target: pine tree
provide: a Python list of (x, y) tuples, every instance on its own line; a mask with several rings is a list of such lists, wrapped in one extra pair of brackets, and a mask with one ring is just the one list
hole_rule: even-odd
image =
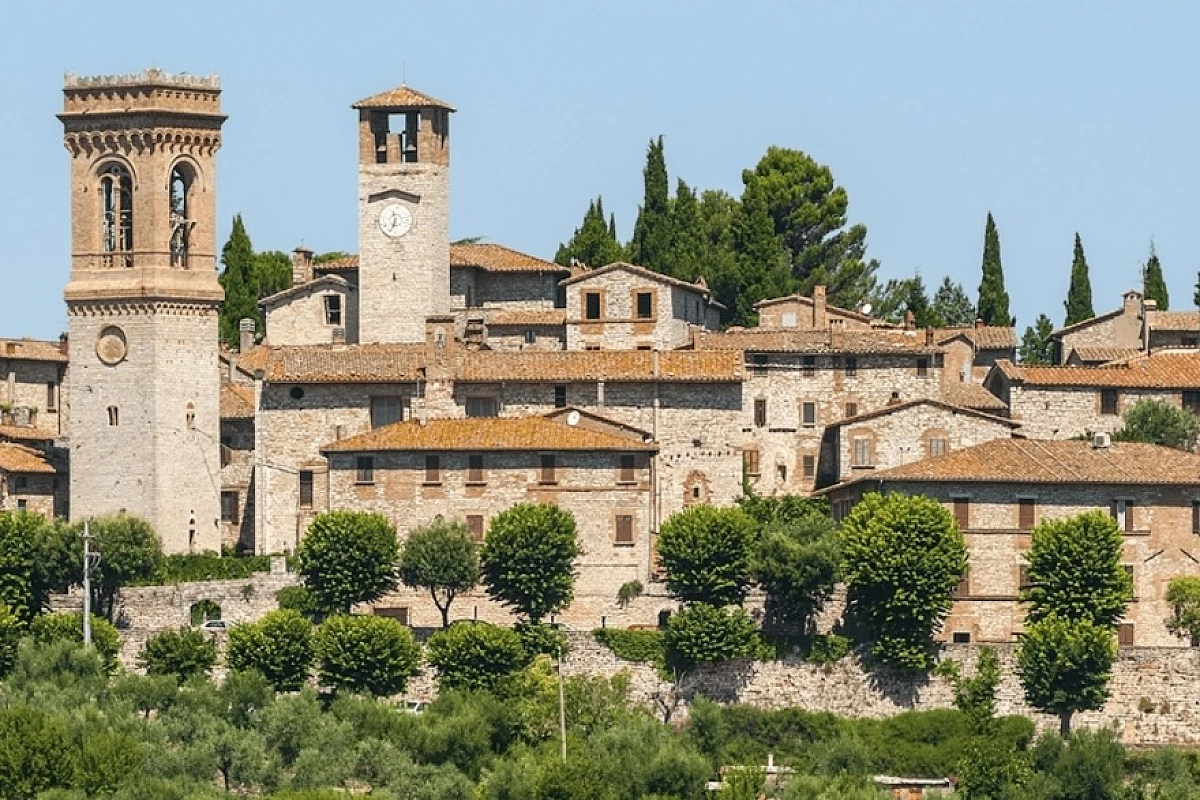
[(1167, 311), (1169, 306), (1169, 297), (1161, 266), (1153, 242), (1151, 240), (1149, 257), (1144, 269), (1143, 279), (1144, 297), (1148, 300), (1154, 300), (1158, 310)]
[(669, 203), (669, 190), (662, 136), (650, 141), (644, 171), (644, 198), (636, 220), (631, 241), (628, 246), (630, 259), (634, 264), (656, 271), (670, 274), (670, 256), (672, 237)]
[(934, 295), (931, 306), (931, 311), (940, 321), (943, 326), (963, 326), (972, 325), (975, 319), (975, 309), (962, 286), (946, 276)]
[(559, 246), (554, 261), (564, 266), (570, 266), (572, 258), (593, 267), (599, 267), (621, 260), (624, 256), (622, 248), (615, 238), (615, 219), (606, 221), (601, 197), (591, 202), (581, 224), (568, 242)]
[(259, 320), (259, 310), (257, 305), (259, 290), (255, 266), (255, 255), (241, 216), (237, 214), (234, 218), (230, 237), (223, 247), (221, 259), (224, 269), (219, 279), (225, 294), (225, 299), (221, 307), (219, 317), (220, 339), (231, 348), (238, 349), (240, 341), (239, 321), (244, 318)]
[(1018, 359), (1021, 364), (1046, 365), (1053, 363), (1053, 343), (1051, 339), (1052, 327), (1051, 320), (1044, 314), (1040, 314), (1033, 325), (1026, 328), (1021, 343), (1018, 353)]
[(753, 325), (758, 318), (753, 306), (759, 300), (791, 294), (796, 288), (787, 253), (781, 244), (764, 198), (747, 193), (743, 199), (733, 225), (734, 249), (737, 261), (736, 287), (731, 310), (734, 325)]
[(986, 221), (982, 273), (977, 310), (978, 318), (988, 325), (1003, 326), (1010, 326), (1016, 323), (1009, 311), (1009, 296), (1005, 288), (1001, 259), (1000, 242), (992, 215), (989, 211)]
[(1074, 252), (1067, 298), (1064, 303), (1066, 314), (1064, 325), (1071, 325), (1095, 316), (1092, 303), (1092, 296), (1088, 271), (1088, 266), (1079, 234), (1075, 234)]

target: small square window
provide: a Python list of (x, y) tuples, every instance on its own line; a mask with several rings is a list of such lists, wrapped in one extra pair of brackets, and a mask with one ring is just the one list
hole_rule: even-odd
[(616, 515), (615, 522), (615, 530), (614, 543), (621, 545), (630, 545), (634, 543), (633, 528), (633, 515)]
[(965, 644), (971, 642), (971, 632), (956, 631), (952, 633), (952, 642), (958, 644)]
[(356, 482), (362, 484), (370, 484), (374, 482), (374, 460), (373, 456), (358, 456), (356, 459)]
[(855, 402), (849, 402), (845, 404), (845, 417), (850, 418), (858, 415), (858, 404)]
[(1134, 632), (1134, 623), (1120, 623), (1118, 626), (1118, 646), (1133, 646), (1135, 641)]
[(493, 418), (498, 416), (498, 399), (495, 397), (487, 396), (485, 397), (468, 397), (466, 403), (466, 416), (470, 418)]
[(932, 436), (927, 441), (928, 457), (935, 457), (945, 455), (948, 450), (948, 441), (946, 437), (940, 436)]
[(528, 345), (536, 344), (537, 340), (537, 335), (535, 330), (530, 329), (524, 331), (524, 343)]
[(28, 491), (28, 476), (16, 476), (15, 481), (15, 491)]
[(1118, 392), (1114, 389), (1102, 389), (1100, 395), (1100, 413), (1106, 415), (1116, 415), (1118, 412)]
[(370, 397), (370, 421), (372, 429), (402, 421), (403, 405), (401, 397), (391, 396)]
[(332, 294), (324, 295), (324, 303), (325, 321), (327, 325), (338, 326), (342, 325), (342, 299), (340, 295)]
[(653, 317), (653, 294), (650, 292), (638, 292), (636, 295), (636, 317), (639, 319), (649, 319)]
[(28, 501), (25, 499), (18, 499), (17, 504), (17, 511), (28, 511)]
[(585, 306), (585, 319), (592, 320), (597, 320), (601, 318), (601, 296), (599, 292), (588, 292), (584, 294)]

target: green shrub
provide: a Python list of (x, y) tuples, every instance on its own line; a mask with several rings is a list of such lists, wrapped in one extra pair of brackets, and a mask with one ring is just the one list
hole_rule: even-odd
[(276, 594), (276, 599), (280, 609), (288, 609), (296, 611), (314, 623), (319, 624), (327, 614), (321, 608), (319, 603), (306, 586), (301, 585), (282, 588)]
[(282, 609), (267, 614), (256, 622), (234, 626), (229, 633), (227, 660), (229, 668), (235, 670), (255, 670), (268, 680), (277, 691), (296, 691), (304, 684), (308, 677), (313, 658), (313, 625), (296, 611)]
[(135, 580), (129, 585), (168, 585), (178, 583), (218, 580), (234, 580), (252, 577), (256, 573), (269, 572), (271, 556), (223, 556), (210, 551), (200, 553), (166, 555), (153, 573)]
[(390, 696), (403, 691), (409, 678), (419, 673), (421, 651), (408, 628), (393, 619), (375, 615), (363, 616), (338, 615), (328, 618), (318, 629), (315, 641), (315, 650), (320, 678), (323, 683), (336, 689), (379, 696)]
[(526, 653), (527, 659), (531, 659), (536, 655), (545, 654), (555, 658), (568, 652), (569, 644), (566, 635), (550, 625), (529, 623), (521, 621), (514, 625), (514, 630), (520, 638)]
[(701, 603), (694, 603), (683, 608), (671, 617), (664, 635), (667, 665), (673, 668), (688, 670), (699, 664), (755, 655), (761, 652), (762, 643), (756, 627), (742, 608), (723, 609)]
[(16, 662), (18, 647), (25, 628), (16, 615), (5, 605), (0, 602), (0, 678), (4, 677)]
[(311, 523), (297, 551), (301, 574), (317, 605), (326, 613), (348, 613), (354, 604), (375, 600), (396, 587), (399, 546), (395, 529), (385, 517), (377, 513), (335, 510), (317, 515)]
[(438, 673), (437, 681), (440, 689), (492, 690), (501, 682), (522, 668), (529, 660), (520, 636), (512, 630), (484, 623), (461, 622), (433, 634), (427, 643), (427, 661)]
[(164, 631), (149, 639), (139, 654), (139, 663), (145, 668), (148, 675), (170, 675), (182, 682), (196, 675), (205, 675), (216, 663), (217, 651), (214, 641), (198, 630), (182, 627), (176, 631)]
[[(59, 612), (36, 617), (30, 627), (30, 633), (36, 641), (43, 644), (58, 641), (66, 641), (81, 644), (83, 640), (83, 617), (81, 613)], [(116, 667), (116, 657), (120, 647), (120, 637), (118, 631), (108, 620), (93, 614), (91, 618), (92, 638), (93, 645), (110, 670)]]
[(630, 630), (610, 628), (599, 628), (592, 632), (598, 642), (612, 651), (617, 657), (627, 661), (651, 664), (661, 669), (665, 667), (665, 642), (663, 632), (655, 630)]
[(805, 660), (816, 664), (827, 664), (837, 662), (851, 653), (852, 641), (847, 637), (832, 633), (816, 635), (811, 638)]

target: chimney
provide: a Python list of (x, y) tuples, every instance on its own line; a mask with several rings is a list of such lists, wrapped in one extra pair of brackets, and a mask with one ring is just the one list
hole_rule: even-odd
[(301, 246), (294, 249), (292, 253), (292, 286), (303, 284), (309, 282), (313, 279), (313, 251)]
[(239, 321), (238, 327), (239, 333), (239, 351), (243, 353), (249, 352), (254, 347), (256, 326), (254, 320), (250, 318), (244, 318)]
[(816, 329), (823, 329), (827, 327), (828, 323), (826, 300), (826, 286), (822, 285), (813, 286), (812, 294), (813, 308), (813, 323), (812, 327)]
[(58, 342), (58, 351), (65, 356), (69, 355), (68, 333), (64, 332), (60, 334)]
[(933, 346), (935, 337), (934, 334), (934, 329), (931, 327), (927, 327), (925, 330), (925, 342), (927, 346)]
[(915, 330), (916, 326), (916, 321), (915, 314), (910, 310), (906, 310), (904, 314), (903, 324), (904, 330)]

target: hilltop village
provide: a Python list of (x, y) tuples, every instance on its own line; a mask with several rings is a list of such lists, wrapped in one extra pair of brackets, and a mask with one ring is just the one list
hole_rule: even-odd
[[(1054, 332), (1056, 366), (1020, 366), (1014, 328), (982, 325), (934, 329), (889, 323), (828, 303), (825, 289), (759, 302), (757, 327), (721, 329), (722, 307), (707, 286), (624, 263), (564, 266), (493, 243), (450, 244), (451, 105), (404, 85), (354, 102), (345, 130), (358, 141), (358, 255), (318, 264), (309, 249), (294, 250), (292, 287), (263, 299), (265, 338), (246, 325), (239, 351), (219, 348), (215, 202), (222, 116), (217, 80), (151, 71), (131, 76), (67, 79), (62, 120), (71, 165), (72, 267), (65, 293), (69, 330), (58, 343), (9, 338), (0, 345), (6, 378), (0, 441), (0, 507), (76, 519), (123, 510), (149, 519), (169, 552), (292, 553), (315, 515), (334, 508), (380, 512), (403, 534), (440, 516), (461, 520), (481, 540), (492, 517), (519, 502), (552, 502), (575, 515), (582, 549), (574, 602), (559, 619), (583, 627), (653, 624), (676, 604), (662, 589), (654, 552), (660, 522), (693, 504), (731, 505), (743, 494), (827, 496), (837, 518), (869, 491), (923, 493), (947, 505), (965, 535), (972, 563), (941, 636), (951, 642), (1012, 642), (1021, 629), (1022, 555), (1037, 521), (1099, 508), (1110, 512), (1125, 533), (1124, 557), (1137, 598), (1118, 627), (1121, 645), (1187, 646), (1166, 628), (1165, 586), (1172, 577), (1200, 574), (1200, 456), (1166, 447), (1111, 441), (1127, 407), (1144, 398), (1200, 410), (1200, 314), (1162, 311), (1132, 290), (1114, 311)], [(412, 625), (435, 625), (438, 612), (423, 595), (401, 589), (378, 606)], [(482, 619), (507, 617), (480, 593), (462, 599), (455, 612)], [(635, 580), (648, 587), (640, 597), (618, 604), (617, 588)]]

